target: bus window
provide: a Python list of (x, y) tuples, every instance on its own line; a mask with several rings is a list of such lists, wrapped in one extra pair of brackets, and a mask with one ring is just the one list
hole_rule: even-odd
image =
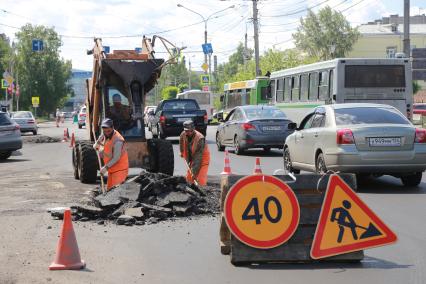
[(284, 100), (284, 78), (277, 80), (276, 95), (276, 101), (279, 102), (283, 102)]
[(318, 73), (316, 72), (314, 72), (309, 74), (309, 99), (310, 101), (314, 101), (318, 100)]
[(308, 100), (309, 84), (309, 78), (308, 74), (304, 74), (302, 75), (301, 76), (300, 93), (300, 101), (306, 101)]
[(284, 83), (284, 101), (286, 102), (290, 102), (291, 98), (291, 87), (292, 81), (290, 77), (286, 77)]
[(300, 83), (300, 76), (298, 75), (292, 77), (292, 82), (291, 97), (291, 101), (299, 101), (299, 97)]
[(329, 97), (328, 78), (328, 71), (323, 71), (319, 73), (319, 99), (322, 100), (327, 100)]

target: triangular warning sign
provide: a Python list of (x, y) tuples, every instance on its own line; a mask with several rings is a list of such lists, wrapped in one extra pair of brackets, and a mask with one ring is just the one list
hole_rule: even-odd
[(311, 249), (311, 258), (317, 259), (346, 253), (389, 244), (396, 242), (397, 236), (390, 229), (357, 195), (338, 175), (334, 174), (330, 176), (327, 188), (315, 234)]

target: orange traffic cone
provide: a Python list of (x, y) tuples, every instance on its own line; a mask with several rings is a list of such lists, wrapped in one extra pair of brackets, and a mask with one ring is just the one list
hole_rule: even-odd
[(81, 259), (72, 223), (71, 218), (71, 213), (70, 209), (66, 209), (64, 213), (63, 222), (60, 238), (58, 242), (55, 260), (49, 267), (49, 270), (74, 270), (81, 269), (85, 267), (85, 262)]
[(64, 129), (63, 139), (62, 142), (68, 142), (67, 131), (68, 130)]
[(263, 174), (263, 173), (260, 166), (260, 158), (258, 157), (256, 157), (256, 161), (254, 170), (253, 174)]
[(71, 136), (71, 139), (70, 146), (68, 147), (73, 148), (75, 145), (75, 136), (74, 131)]
[(223, 171), (221, 174), (222, 175), (228, 175), (232, 174), (230, 164), (229, 154), (227, 150), (225, 150), (224, 166), (224, 170)]

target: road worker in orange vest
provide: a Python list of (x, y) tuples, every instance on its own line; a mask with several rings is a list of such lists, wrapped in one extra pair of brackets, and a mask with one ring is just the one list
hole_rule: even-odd
[(210, 160), (210, 155), (209, 151), (208, 146), (203, 135), (195, 129), (194, 122), (191, 120), (183, 122), (184, 130), (181, 134), (179, 142), (180, 146), (180, 154), (184, 159), (187, 164), (188, 168), (186, 179), (190, 184), (197, 183), (203, 186), (207, 185), (207, 178), (208, 168)]
[(125, 141), (119, 132), (114, 129), (112, 120), (108, 118), (103, 120), (101, 125), (103, 133), (96, 142), (93, 147), (98, 151), (99, 151), (102, 145), (104, 149), (99, 152), (104, 162), (104, 166), (100, 170), (102, 176), (108, 173), (107, 190), (108, 191), (113, 187), (122, 183), (127, 179), (129, 167), (128, 154), (125, 145)]

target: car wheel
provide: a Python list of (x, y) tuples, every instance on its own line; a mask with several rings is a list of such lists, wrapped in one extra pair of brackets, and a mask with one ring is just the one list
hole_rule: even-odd
[(35, 131), (32, 131), (33, 135), (37, 135), (37, 130), (33, 130)]
[(79, 124), (78, 127), (80, 129), (82, 129), (82, 125)]
[(410, 175), (402, 176), (401, 179), (402, 183), (406, 186), (410, 186), (412, 187), (417, 186), (421, 183), (422, 177), (422, 172), (417, 172), (417, 173)]
[(234, 144), (235, 154), (237, 155), (241, 155), (243, 153), (243, 149), (241, 147), (238, 136), (235, 136), (234, 140)]
[(320, 174), (324, 174), (327, 173), (327, 170), (323, 153), (319, 153), (316, 159), (316, 165), (315, 163), (316, 169), (316, 173)]
[(217, 150), (221, 152), (225, 150), (225, 146), (222, 145), (220, 141), (219, 133), (216, 133), (216, 142)]
[(287, 148), (285, 148), (283, 156), (284, 164), (284, 169), (288, 171), (289, 172), (296, 174), (300, 174), (300, 170), (292, 168), (292, 164), (289, 149)]
[(5, 152), (0, 152), (0, 160), (5, 160), (9, 158), (11, 156), (12, 152), (13, 151), (9, 151)]
[(263, 147), (263, 149), (265, 153), (269, 153), (271, 151), (271, 147)]

